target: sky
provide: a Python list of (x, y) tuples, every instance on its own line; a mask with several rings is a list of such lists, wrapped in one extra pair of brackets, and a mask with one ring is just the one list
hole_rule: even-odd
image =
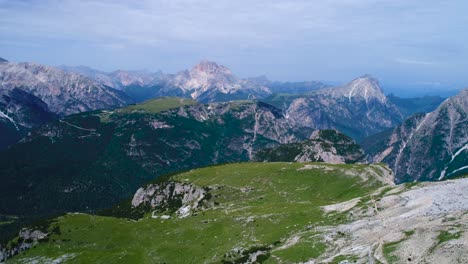
[(425, 0), (292, 0), (288, 1), (270, 0), (86, 0), (0, 0), (0, 56), (11, 61), (30, 61), (51, 65), (84, 65), (107, 71), (119, 69), (140, 69), (161, 70), (167, 73), (174, 73), (191, 67), (203, 59), (215, 61), (230, 68), (239, 77), (266, 75), (269, 79), (284, 81), (319, 80), (342, 83), (364, 74), (371, 74), (387, 87), (403, 89), (454, 89), (468, 87), (468, 15), (468, 1), (462, 0), (441, 1)]

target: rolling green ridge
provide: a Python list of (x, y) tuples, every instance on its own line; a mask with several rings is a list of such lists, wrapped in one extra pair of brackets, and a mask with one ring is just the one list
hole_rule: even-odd
[[(358, 197), (364, 197), (383, 185), (376, 178), (368, 177), (366, 181), (361, 176), (376, 169), (375, 165), (331, 165), (320, 163), (240, 163), (197, 169), (167, 177), (165, 181), (188, 183), (208, 189), (210, 194), (208, 200), (213, 206), (193, 212), (191, 216), (180, 218), (170, 211), (156, 213), (159, 218), (151, 218), (152, 210), (147, 210), (143, 218), (137, 221), (126, 218), (80, 214), (68, 214), (52, 221), (49, 227), (50, 235), (46, 242), (42, 242), (31, 249), (9, 260), (8, 263), (46, 262), (60, 259), (75, 263), (238, 263), (246, 260), (254, 252), (258, 252), (257, 263), (286, 263), (306, 261), (320, 256), (327, 249), (327, 242), (320, 239), (319, 232), (315, 227), (326, 225), (334, 225), (346, 222), (348, 217), (346, 213), (325, 214), (319, 207), (345, 201)], [(171, 215), (171, 219), (161, 219), (160, 215)], [(299, 237), (295, 243), (288, 242), (295, 237)]]

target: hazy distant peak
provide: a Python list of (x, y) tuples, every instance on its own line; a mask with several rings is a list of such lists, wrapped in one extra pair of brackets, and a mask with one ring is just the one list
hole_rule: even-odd
[(377, 79), (369, 75), (364, 75), (353, 80), (347, 84), (342, 86), (323, 89), (318, 92), (322, 94), (327, 94), (333, 97), (347, 97), (350, 103), (354, 100), (364, 100), (367, 102), (372, 99), (373, 100), (377, 100), (383, 103), (387, 102), (387, 99), (382, 90)]
[(0, 57), (0, 63), (5, 63), (9, 61)]
[(231, 70), (226, 67), (222, 65), (219, 65), (215, 62), (210, 61), (206, 60), (203, 60), (194, 66), (190, 72), (193, 74), (201, 73), (210, 75), (217, 74), (219, 73), (232, 75), (232, 74)]

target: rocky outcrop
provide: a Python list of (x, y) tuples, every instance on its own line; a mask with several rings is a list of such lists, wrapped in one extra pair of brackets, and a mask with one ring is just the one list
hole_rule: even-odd
[(368, 76), (364, 76), (357, 79), (344, 86), (328, 88), (314, 92), (307, 96), (295, 99), (289, 106), (286, 112), (286, 116), (300, 125), (318, 129), (337, 129), (357, 140), (395, 126), (402, 120), (402, 115), (394, 104), (388, 101), (378, 83), (375, 79)]
[(176, 215), (181, 218), (187, 217), (202, 206), (201, 201), (207, 196), (207, 190), (188, 183), (168, 182), (169, 183), (157, 184), (151, 184), (145, 187), (139, 188), (133, 197), (131, 204), (134, 208), (142, 206), (148, 206), (152, 209), (155, 209), (162, 212), (165, 211), (175, 211)]
[(388, 136), (375, 140), (369, 148), (370, 161), (387, 163), (395, 173), (397, 182), (420, 180), (439, 180), (460, 174), (468, 170), (468, 89), (465, 89), (455, 96), (444, 101), (435, 111), (425, 114), (420, 114), (409, 118), (401, 125), (397, 127)]
[(261, 161), (312, 162), (323, 162), (336, 164), (353, 163), (365, 162), (365, 156), (363, 150), (350, 138), (336, 130), (317, 130), (311, 135), (310, 139), (300, 143), (295, 143), (283, 144), (276, 147), (262, 150), (257, 153), (254, 160)]
[(48, 234), (42, 231), (25, 228), (20, 231), (17, 239), (15, 243), (11, 243), (7, 246), (0, 245), (0, 263), (4, 263), (8, 259), (32, 247), (38, 243), (42, 240), (45, 240), (48, 236)]

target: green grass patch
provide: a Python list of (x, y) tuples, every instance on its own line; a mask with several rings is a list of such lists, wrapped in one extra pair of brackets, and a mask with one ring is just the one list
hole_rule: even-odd
[(398, 241), (384, 244), (383, 249), (383, 254), (386, 260), (390, 263), (397, 263), (401, 260), (400, 259), (395, 253), (398, 249), (400, 245), (405, 239)]
[(348, 261), (348, 263), (353, 263), (358, 261), (356, 260), (360, 259), (356, 256), (352, 255), (341, 255), (334, 258), (331, 263), (334, 264), (338, 264), (344, 261)]
[(441, 231), (438, 236), (437, 238), (438, 240), (438, 244), (440, 244), (444, 242), (456, 239), (458, 239), (461, 237), (462, 231), (448, 230), (450, 231)]
[(169, 97), (160, 97), (162, 98), (151, 99), (142, 103), (128, 106), (117, 111), (122, 113), (126, 113), (136, 111), (142, 111), (148, 113), (157, 113), (174, 108), (177, 108), (183, 106), (190, 105), (194, 105), (198, 103), (195, 100), (183, 98)]
[(321, 254), (325, 252), (326, 248), (325, 244), (318, 241), (302, 241), (288, 248), (281, 250), (273, 252), (272, 255), (276, 257), (281, 259), (284, 263), (291, 263), (306, 262), (307, 260), (319, 257)]

